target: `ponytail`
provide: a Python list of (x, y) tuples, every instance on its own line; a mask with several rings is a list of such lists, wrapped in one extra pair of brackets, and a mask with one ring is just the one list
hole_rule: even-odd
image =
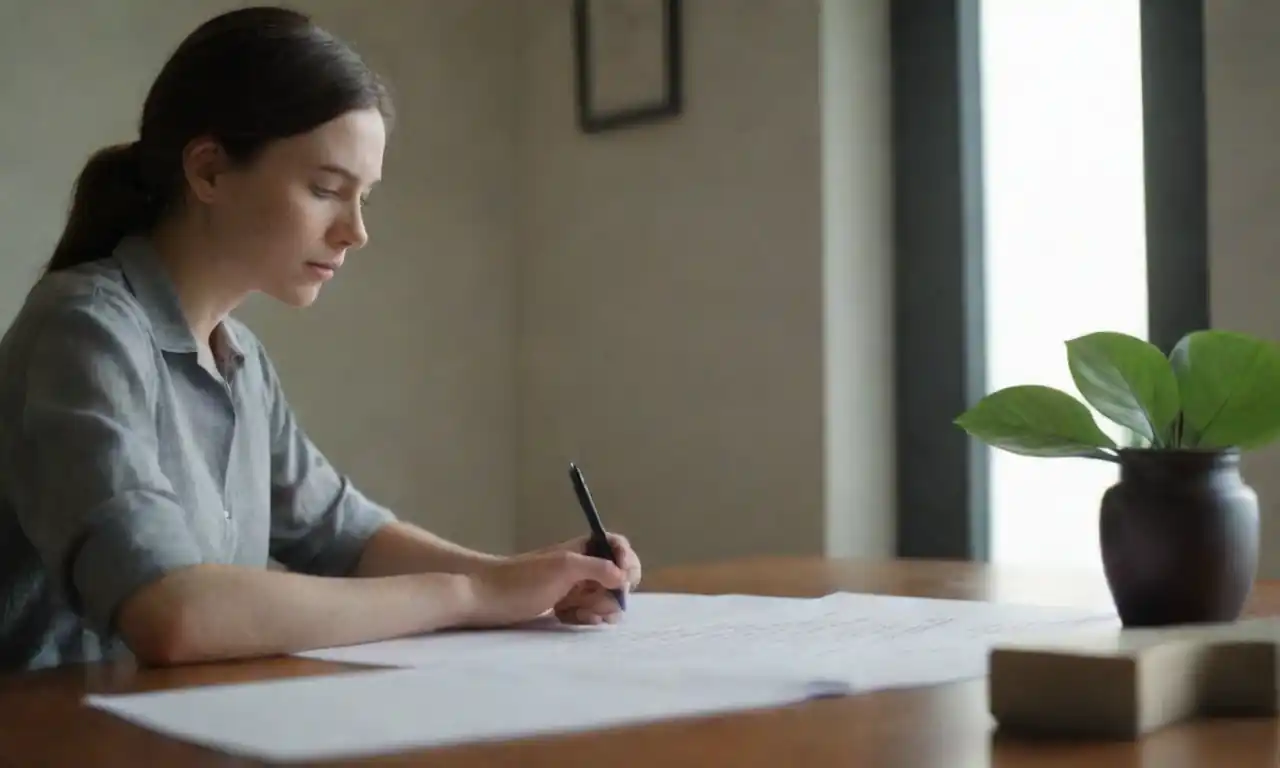
[(146, 191), (140, 175), (138, 142), (106, 147), (96, 152), (89, 160), (77, 179), (66, 226), (46, 268), (48, 272), (65, 269), (107, 256), (124, 236), (150, 228), (155, 223), (159, 207), (154, 197)]

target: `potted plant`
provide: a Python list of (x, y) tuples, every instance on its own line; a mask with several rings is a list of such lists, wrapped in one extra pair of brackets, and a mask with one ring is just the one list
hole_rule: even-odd
[[(1119, 332), (1097, 332), (1065, 342), (1070, 374), (1084, 402), (1058, 389), (1036, 385), (1013, 386), (988, 394), (954, 422), (971, 436), (997, 449), (1023, 455), (1051, 458), (1074, 457), (1118, 463), (1119, 479), (1100, 499), (1100, 543), (1104, 572), (1120, 618), (1125, 627), (1236, 621), (1255, 581), (1259, 552), (1259, 511), (1256, 493), (1240, 476), (1240, 455), (1280, 437), (1280, 346), (1242, 333), (1204, 329), (1184, 336), (1167, 357), (1153, 344)], [(1086, 403), (1129, 435), (1123, 447), (1100, 429)]]

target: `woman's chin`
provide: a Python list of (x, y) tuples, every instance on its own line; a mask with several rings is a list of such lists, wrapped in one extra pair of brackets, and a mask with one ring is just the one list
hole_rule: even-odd
[(321, 283), (317, 281), (284, 286), (274, 290), (264, 291), (267, 295), (289, 306), (297, 308), (305, 308), (314, 303), (318, 297), (321, 289)]

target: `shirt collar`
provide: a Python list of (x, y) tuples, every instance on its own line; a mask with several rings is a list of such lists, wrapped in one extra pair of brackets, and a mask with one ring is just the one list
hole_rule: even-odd
[[(142, 236), (130, 235), (120, 241), (113, 254), (120, 265), (127, 283), (147, 314), (161, 349), (170, 352), (193, 353), (197, 351), (197, 344), (184, 315), (173, 283), (161, 265), (158, 254), (149, 240)], [(225, 321), (219, 324), (215, 332), (225, 344), (226, 349), (237, 363), (242, 362), (244, 357), (243, 347), (229, 323)], [(214, 343), (214, 352), (218, 354), (218, 345)]]

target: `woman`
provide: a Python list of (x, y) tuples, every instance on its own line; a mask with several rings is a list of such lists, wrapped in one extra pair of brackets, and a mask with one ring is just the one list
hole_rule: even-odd
[[(553, 611), (562, 621), (592, 623), (615, 620), (620, 609), (606, 589), (635, 587), (641, 564), (623, 536), (613, 536), (618, 565), (582, 554), (585, 538), (510, 559), (471, 551), (402, 521), (364, 496), (327, 462), (297, 424), (261, 342), (229, 314), (250, 292), (259, 291), (294, 306), (307, 306), (367, 237), (360, 209), (379, 176), (393, 109), (384, 87), (352, 51), (297, 12), (249, 7), (202, 24), (174, 53), (147, 95), (137, 142), (97, 152), (77, 181), (70, 218), (50, 262), (0, 347), (0, 669), (26, 669), (107, 658), (127, 649), (146, 664), (173, 664), (284, 653), (459, 627), (504, 625)], [(288, 570), (268, 569), (271, 558)]]

